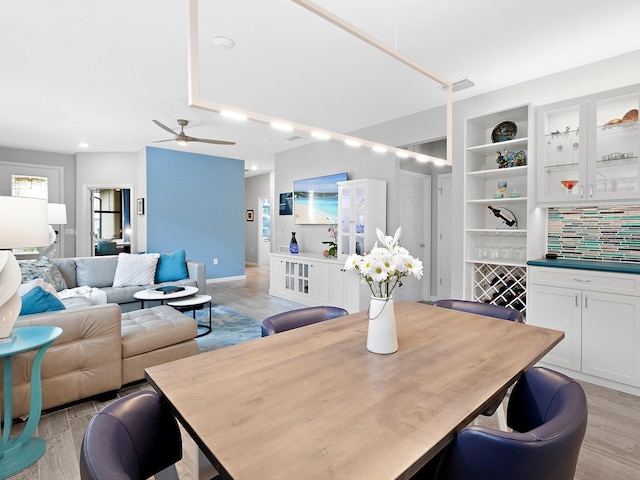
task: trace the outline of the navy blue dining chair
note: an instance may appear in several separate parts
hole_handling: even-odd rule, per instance
[[[412,479],[417,480],[573,480],[580,450],[587,426],[588,408],[585,392],[578,382],[558,372],[542,367],[534,367],[524,373],[513,389],[509,400],[507,416],[509,425],[514,432],[505,432],[479,426],[472,426],[462,429],[445,449]]]
[[[177,421],[157,393],[150,390],[143,390],[123,397],[106,406],[92,418],[88,425],[84,435],[80,453],[80,474],[82,480],[140,480],[155,476],[162,479],[177,478],[175,463],[182,458],[182,440]]]
[[[348,311],[340,307],[326,306],[317,306],[289,311],[274,315],[267,318],[262,322],[261,331],[263,337],[289,330],[347,315]]]

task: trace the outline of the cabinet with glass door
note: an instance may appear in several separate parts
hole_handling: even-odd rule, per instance
[[[640,85],[627,87],[543,106],[538,108],[538,205],[549,205],[591,203],[597,201],[636,200],[640,198],[640,131],[638,127],[638,110],[640,106]]]
[[[367,179],[360,179],[338,182],[338,206],[339,210],[338,239],[338,253],[340,258],[344,258],[351,254],[363,254],[371,249],[376,241],[376,228],[380,229],[386,233],[386,182],[381,180]]]

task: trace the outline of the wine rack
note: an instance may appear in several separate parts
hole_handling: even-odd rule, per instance
[[[495,304],[512,308],[521,312],[526,316],[526,267],[520,266],[498,265],[494,264],[478,263],[474,265],[474,272],[473,293],[475,301]]]

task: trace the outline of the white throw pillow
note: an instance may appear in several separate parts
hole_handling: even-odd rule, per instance
[[[136,286],[149,285],[154,284],[154,280],[156,268],[158,262],[159,254],[134,254],[120,253],[119,255],[113,283],[113,287]]]
[[[44,290],[59,298],[58,293],[52,285],[46,282],[41,278],[36,278],[20,285],[17,292],[21,297],[23,296],[36,287],[39,286]]]

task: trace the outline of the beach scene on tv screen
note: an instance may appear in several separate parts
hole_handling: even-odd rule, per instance
[[[347,180],[347,173],[337,174],[294,181],[294,220],[295,224],[338,224],[338,189],[337,182]]]

